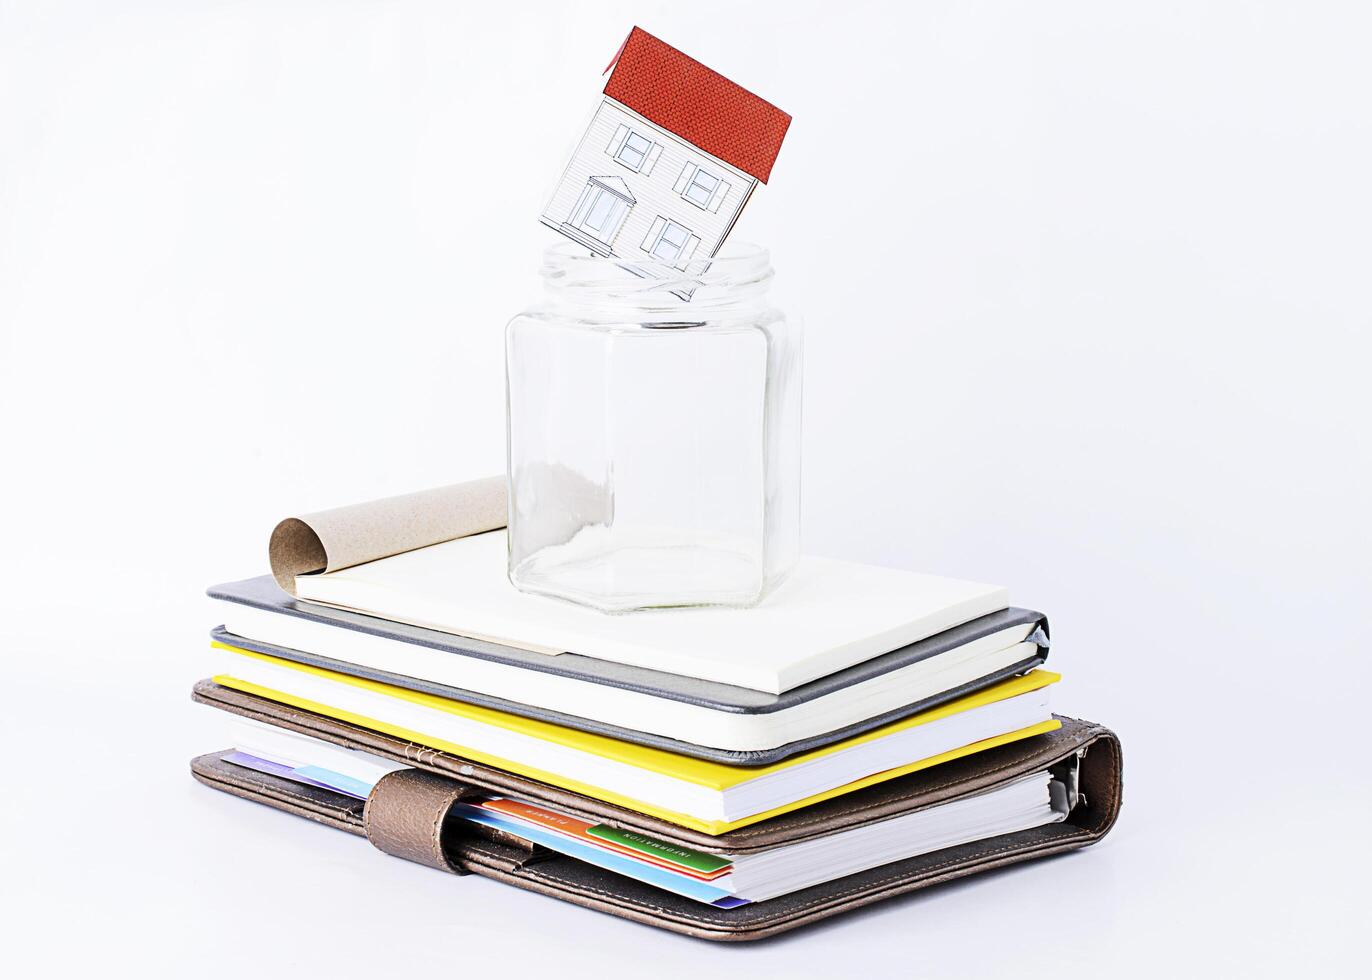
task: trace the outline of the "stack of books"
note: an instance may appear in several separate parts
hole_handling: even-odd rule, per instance
[[[826,559],[805,558],[784,584],[755,609],[687,609],[614,616],[516,592],[504,578],[504,532],[492,530],[333,571],[295,577],[292,596],[269,575],[213,587],[223,624],[211,632],[221,672],[195,686],[195,700],[230,713],[229,748],[194,760],[194,775],[213,787],[368,837],[381,850],[457,873],[473,873],[668,929],[710,939],[755,939],[939,881],[1092,843],[1113,825],[1120,796],[1119,743],[1106,728],[1052,714],[1049,701],[1058,675],[1044,668],[1049,627],[1042,613],[1011,606],[1006,589]]]

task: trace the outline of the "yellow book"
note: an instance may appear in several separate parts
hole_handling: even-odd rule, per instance
[[[765,766],[749,767],[704,760],[236,648],[216,642],[214,647],[234,656],[232,671],[213,678],[217,683],[430,747],[716,835],[897,776],[1058,727],[1048,707],[1048,686],[1060,679],[1053,671],[1037,670],[854,737]]]

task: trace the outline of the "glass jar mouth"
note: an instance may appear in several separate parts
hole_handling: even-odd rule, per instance
[[[686,308],[695,310],[724,303],[735,304],[764,293],[773,275],[769,251],[759,246],[745,243],[727,243],[716,256],[694,259],[679,269],[645,254],[641,259],[595,254],[573,243],[563,242],[545,248],[541,273],[546,289],[563,301],[657,309]]]

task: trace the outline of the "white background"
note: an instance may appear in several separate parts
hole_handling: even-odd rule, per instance
[[[3,668],[0,917],[7,974],[301,975],[824,976],[1337,975],[1352,972],[1367,909],[1369,493],[1372,19],[1360,3],[692,3],[0,2],[0,540]],[[1110,723],[1126,744],[1126,802],[1118,829],[1097,848],[876,906],[770,943],[723,948],[658,932],[477,878],[455,879],[379,855],[360,840],[209,791],[189,779],[187,759],[224,744],[217,715],[188,701],[190,683],[209,672],[207,584],[264,572],[266,534],[280,516],[497,472],[503,467],[502,324],[536,295],[539,251],[551,238],[535,219],[604,83],[599,73],[635,22],[795,114],[771,184],[754,196],[738,235],[773,247],[779,299],[807,317],[805,540],[813,552],[1010,584],[1014,600],[1051,613],[1060,710]]]

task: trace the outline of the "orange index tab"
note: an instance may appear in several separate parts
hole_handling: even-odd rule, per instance
[[[611,852],[648,864],[672,871],[697,880],[708,881],[728,873],[733,867],[728,863],[707,872],[692,868],[675,861],[595,835],[591,831],[604,825],[590,823],[571,816],[520,801],[503,798],[493,798],[482,801],[479,805],[484,809],[489,809]]]
[[[503,813],[567,835],[579,838],[585,837],[593,824],[570,816],[519,801],[502,798],[484,800],[480,805],[484,808]]]

